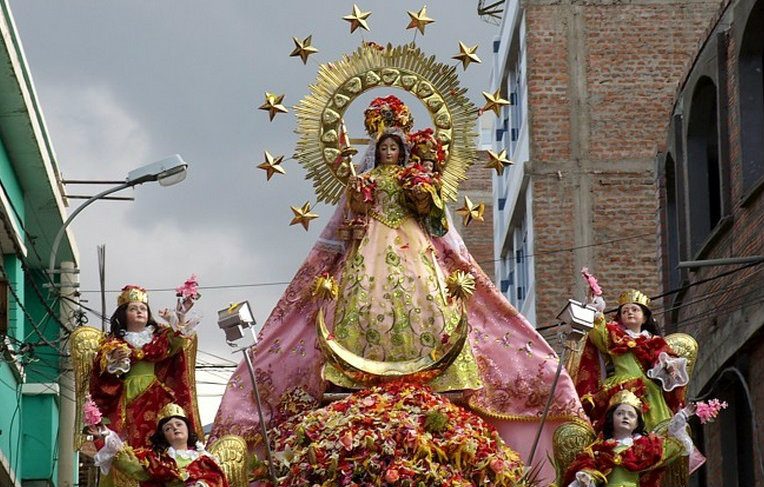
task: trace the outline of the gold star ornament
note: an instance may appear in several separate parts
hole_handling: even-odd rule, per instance
[[[469,197],[465,195],[464,198],[464,205],[455,211],[463,217],[463,224],[466,228],[473,220],[484,221],[485,204],[482,202],[474,204]]]
[[[465,71],[469,65],[473,62],[478,63],[482,62],[478,56],[475,53],[478,47],[478,45],[471,47],[466,46],[463,42],[459,41],[459,46],[460,52],[456,55],[451,58],[456,59],[462,62],[463,68]]]
[[[343,21],[344,20],[350,23],[350,30],[351,34],[359,27],[360,27],[367,31],[370,31],[366,20],[371,14],[371,12],[362,12],[355,3],[351,14],[343,17]]]
[[[483,111],[492,110],[499,118],[501,107],[510,105],[509,101],[501,97],[500,90],[497,89],[494,93],[482,92],[482,94],[486,100],[486,104],[482,108]]]
[[[282,103],[283,101],[284,95],[277,95],[273,93],[267,92],[265,94],[265,100],[264,104],[259,107],[260,110],[264,110],[269,112],[269,117],[271,121],[279,113],[287,113],[288,111]]]
[[[410,17],[410,21],[406,29],[417,28],[423,36],[425,33],[425,29],[426,25],[434,22],[434,19],[427,17],[426,12],[426,4],[417,12],[407,11],[408,16]]]
[[[307,232],[309,228],[310,221],[319,217],[319,215],[311,212],[311,207],[310,202],[306,202],[302,207],[296,207],[292,206],[291,209],[294,214],[294,216],[289,225],[301,224]]]
[[[283,162],[284,156],[282,155],[275,158],[267,151],[264,152],[265,161],[258,165],[257,167],[266,171],[267,176],[267,180],[270,180],[272,176],[276,173],[285,174],[285,170],[281,164]]]
[[[301,40],[296,37],[293,37],[293,41],[296,46],[290,54],[290,57],[300,57],[303,63],[306,64],[309,56],[318,52],[318,49],[311,45],[312,41],[312,35],[308,35],[305,39]]]
[[[485,167],[491,169],[495,169],[498,176],[503,175],[504,169],[509,166],[513,164],[513,162],[507,158],[507,152],[505,148],[498,154],[490,150],[488,151],[489,161]]]

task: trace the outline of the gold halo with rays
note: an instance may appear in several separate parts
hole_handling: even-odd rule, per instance
[[[447,155],[445,166],[441,174],[443,197],[456,201],[459,182],[466,179],[466,171],[476,158],[475,140],[476,136],[477,107],[465,96],[467,89],[460,87],[455,67],[436,62],[435,56],[428,57],[412,43],[400,46],[365,45],[336,62],[323,64],[319,68],[316,80],[310,87],[310,93],[294,107],[298,121],[297,132],[299,136],[295,156],[307,171],[306,179],[312,179],[319,202],[335,203],[339,200],[350,172],[349,166],[342,163],[340,137],[344,114],[349,105],[361,94],[372,89],[389,87],[407,91],[423,103],[431,117],[436,137],[443,143]]]

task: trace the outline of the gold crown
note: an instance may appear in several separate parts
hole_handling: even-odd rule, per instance
[[[618,301],[619,306],[629,303],[634,303],[642,305],[648,307],[651,299],[639,290],[632,289],[624,292],[619,296]]]
[[[183,408],[177,404],[173,403],[169,403],[162,408],[158,413],[157,420],[158,423],[167,418],[175,416],[187,417],[185,412]]]
[[[621,404],[625,404],[629,405],[633,407],[638,411],[642,411],[642,402],[631,390],[625,389],[627,390],[622,390],[612,396],[609,402],[608,410],[609,409],[616,406]]]
[[[140,302],[148,304],[148,295],[145,289],[139,286],[133,285],[126,285],[122,290],[120,294],[117,299],[117,305],[120,306],[132,302]]]

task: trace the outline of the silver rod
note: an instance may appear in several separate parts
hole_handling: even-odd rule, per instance
[[[112,185],[116,185],[121,184],[125,182],[124,180],[117,181],[99,180],[61,180],[62,184],[80,184],[87,185],[85,184],[102,185],[108,184]]]
[[[266,453],[268,462],[269,474],[274,485],[278,484],[275,474],[273,460],[263,413],[259,390],[252,363],[248,353],[248,349],[243,349],[242,352],[244,355],[249,372],[255,394],[255,396],[263,439],[264,444],[266,449]]]
[[[719,266],[755,263],[764,262],[764,256],[760,255],[754,255],[756,256],[736,257],[690,261],[683,261],[678,264],[677,268],[690,268],[714,266]]]
[[[125,201],[133,201],[136,199],[133,197],[128,197],[110,196],[99,198],[102,200]],[[63,195],[69,199],[88,199],[92,196],[82,195]]]
[[[565,355],[567,349],[564,345],[565,341],[561,333],[560,339],[563,344],[563,349],[558,361],[558,364],[556,372],[546,404],[544,409],[539,427],[536,433],[527,464],[529,468],[533,468],[532,464],[539,441],[551,406],[562,369]]]

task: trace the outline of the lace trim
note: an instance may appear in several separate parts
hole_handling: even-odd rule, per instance
[[[154,334],[155,328],[151,325],[147,325],[145,329],[140,332],[134,332],[128,331],[125,333],[124,340],[132,346],[132,347],[140,350],[141,349],[152,341]]]

